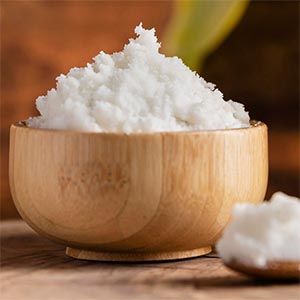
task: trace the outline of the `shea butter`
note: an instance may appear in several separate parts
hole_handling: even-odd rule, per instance
[[[248,204],[236,204],[233,211],[233,219],[230,224],[226,227],[222,237],[217,244],[217,249],[224,262],[229,264],[232,260],[244,265],[259,267],[264,267],[268,262],[277,261],[300,261],[300,236],[299,232],[300,224],[300,202],[299,198],[289,196],[281,192],[276,192],[270,200],[258,205]]]
[[[48,129],[100,132],[151,132],[174,131],[207,130],[249,127],[249,116],[243,105],[232,101],[225,101],[221,92],[197,74],[189,69],[179,57],[167,57],[159,52],[160,46],[155,35],[155,29],[147,30],[140,25],[135,28],[136,38],[130,40],[121,52],[117,52],[110,55],[101,51],[94,59],[93,63],[88,63],[86,67],[78,68],[72,68],[67,75],[60,75],[57,79],[56,87],[48,91],[47,95],[38,97],[36,103],[40,116],[27,119],[27,126]]]

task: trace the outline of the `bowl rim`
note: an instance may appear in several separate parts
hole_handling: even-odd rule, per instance
[[[144,136],[163,135],[186,134],[184,135],[207,134],[216,134],[236,132],[243,132],[253,130],[260,128],[267,128],[266,124],[260,121],[252,119],[249,127],[234,128],[222,129],[202,130],[180,131],[165,131],[143,132],[133,132],[129,133],[123,132],[100,132],[77,130],[67,130],[53,129],[39,128],[29,127],[26,125],[26,121],[20,121],[12,124],[10,128],[19,128],[35,132],[39,132],[59,134],[75,134],[90,135],[107,136],[111,135],[116,136]]]

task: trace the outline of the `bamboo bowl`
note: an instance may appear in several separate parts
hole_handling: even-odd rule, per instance
[[[23,219],[34,229],[42,235],[67,246],[66,255],[81,259],[122,261],[168,260],[208,254],[229,220],[233,205],[238,202],[258,203],[264,199],[267,184],[268,170],[267,126],[260,122],[254,122],[250,128],[191,132],[155,133],[95,133],[33,129],[20,124],[11,126],[10,137],[10,185],[15,204]]]

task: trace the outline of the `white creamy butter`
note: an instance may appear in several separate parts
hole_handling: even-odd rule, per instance
[[[129,44],[125,45],[124,50],[111,55],[101,52],[94,58],[94,62],[83,68],[72,68],[67,75],[60,75],[57,79],[56,89],[52,89],[44,96],[38,97],[36,104],[41,116],[28,119],[27,126],[48,129],[89,131],[100,132],[146,132],[169,131],[204,130],[249,127],[249,117],[242,104],[231,101],[224,101],[222,93],[217,89],[183,64],[182,60],[176,57],[167,57],[159,53],[160,45],[157,41],[154,29],[144,30],[141,24],[135,28],[136,38],[130,40]]]
[[[230,224],[226,227],[222,237],[217,244],[217,249],[222,259],[228,263],[233,259],[244,265],[259,267],[264,267],[268,261],[300,261],[300,198],[292,197],[280,192],[276,192],[272,197],[269,202],[264,202],[258,205],[248,204],[236,204],[233,210],[233,219]]]

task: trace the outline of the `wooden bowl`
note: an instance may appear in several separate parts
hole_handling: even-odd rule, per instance
[[[250,128],[191,132],[147,133],[99,133],[32,129],[20,124],[11,126],[10,137],[10,185],[14,201],[20,214],[31,227],[44,236],[67,246],[67,255],[81,259],[121,261],[169,260],[208,254],[229,220],[233,205],[238,202],[258,203],[263,200],[267,186],[268,170],[267,125],[257,121]]]

